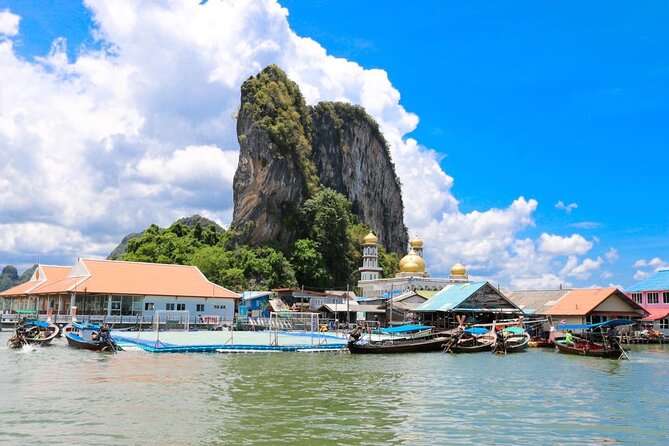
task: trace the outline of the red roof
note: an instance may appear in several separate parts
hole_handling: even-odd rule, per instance
[[[650,315],[640,320],[642,321],[654,321],[666,318],[669,316],[669,308],[665,307],[666,308],[646,308]]]

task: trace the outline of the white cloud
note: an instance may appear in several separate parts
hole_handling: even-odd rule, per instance
[[[19,31],[20,16],[12,13],[7,9],[3,9],[5,10],[0,10],[0,35],[4,35],[9,37],[17,35]]]
[[[416,128],[419,117],[400,106],[400,94],[382,69],[365,69],[356,63],[329,55],[317,41],[296,35],[289,27],[286,10],[273,0],[251,2],[219,1],[200,4],[178,0],[114,1],[86,0],[95,22],[101,49],[83,49],[74,61],[66,57],[66,40],[57,38],[50,53],[32,63],[16,56],[12,36],[17,36],[19,18],[6,11],[0,13],[0,31],[8,37],[0,41],[0,78],[14,80],[0,85],[0,146],[8,162],[0,167],[0,237],[10,249],[54,252],[65,249],[101,255],[109,253],[108,245],[129,232],[143,229],[151,223],[165,225],[196,211],[224,224],[231,220],[231,186],[238,153],[234,115],[238,107],[241,82],[274,62],[298,83],[307,101],[340,100],[362,105],[376,119],[388,143],[404,189],[405,222],[425,239],[430,271],[444,275],[459,256],[468,264],[473,274],[507,282],[516,287],[557,286],[565,281],[553,272],[562,266],[556,257],[585,255],[593,245],[578,234],[566,237],[543,233],[538,241],[521,237],[521,233],[535,224],[532,216],[539,202],[519,196],[508,207],[463,213],[451,191],[454,180],[440,167],[440,154],[405,136]],[[565,270],[578,277],[595,268],[587,260]],[[28,236],[40,232],[28,247],[20,244],[20,236]],[[562,205],[568,213],[578,205]]]
[[[539,250],[542,252],[558,255],[582,255],[588,252],[592,248],[593,243],[586,240],[585,238],[578,234],[573,234],[569,237],[566,237],[544,233],[540,235]]]
[[[665,261],[658,257],[656,257],[649,260],[641,259],[636,260],[632,267],[637,269],[633,277],[634,279],[639,281],[647,278],[651,276],[655,273],[661,270],[669,269],[669,262]]]
[[[575,256],[570,256],[567,262],[561,271],[561,274],[568,277],[573,277],[580,280],[584,280],[589,278],[593,272],[599,269],[603,263],[603,259],[598,256],[595,260],[588,258],[584,259],[580,264]]]
[[[578,206],[576,203],[572,203],[568,205],[566,205],[560,200],[555,204],[555,208],[564,210],[567,214],[571,214],[572,210],[578,208]]]
[[[571,224],[569,226],[574,227],[580,229],[594,229],[598,228],[602,226],[602,224],[597,222],[583,221],[584,222],[579,222]]]
[[[611,247],[605,254],[606,259],[610,262],[614,262],[618,260],[619,259],[619,255],[617,250],[616,249]]]

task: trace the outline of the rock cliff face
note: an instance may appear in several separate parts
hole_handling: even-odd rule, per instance
[[[388,251],[404,255],[408,239],[403,220],[403,206],[399,181],[396,176],[387,145],[376,124],[361,107],[340,103],[320,103],[313,107],[307,107],[297,85],[288,79],[277,66],[269,66],[258,75],[247,80],[242,87],[241,106],[237,123],[240,157],[234,180],[234,208],[232,228],[244,228],[250,244],[273,242],[283,247],[294,241],[298,233],[297,222],[297,209],[320,187],[329,187],[347,197],[352,203],[352,209],[362,222],[372,228]]]

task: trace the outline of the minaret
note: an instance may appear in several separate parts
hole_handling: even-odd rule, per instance
[[[416,254],[422,258],[424,258],[423,255],[423,247],[424,243],[416,234],[409,242],[410,248],[414,250]]]
[[[366,281],[377,280],[382,270],[378,265],[378,238],[371,232],[363,238],[362,244],[363,248],[362,259],[363,263],[359,270],[361,274],[361,281]]]

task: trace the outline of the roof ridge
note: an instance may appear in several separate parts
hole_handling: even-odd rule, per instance
[[[151,265],[156,266],[179,267],[198,268],[194,265],[190,265],[174,264],[153,262],[139,261],[133,261],[115,260],[105,259],[85,258],[81,257],[80,260],[86,262],[92,261],[93,262],[103,262],[108,263],[131,264]]]

